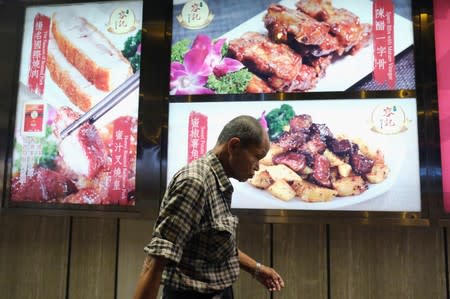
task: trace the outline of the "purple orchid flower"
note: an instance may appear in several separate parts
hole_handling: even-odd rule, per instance
[[[210,94],[214,93],[212,90],[204,87],[208,79],[208,77],[211,73],[210,67],[204,62],[209,50],[202,48],[193,48],[184,55],[184,64],[177,62],[171,62],[170,94],[173,95],[206,94]]]
[[[190,50],[184,55],[184,63],[172,62],[171,69],[170,94],[175,95],[204,94],[212,94],[214,91],[205,87],[209,75],[213,74],[219,77],[231,72],[235,72],[241,69],[245,66],[237,60],[226,57],[222,57],[221,50],[226,39],[220,39],[213,43],[209,36],[200,34],[195,39]]]

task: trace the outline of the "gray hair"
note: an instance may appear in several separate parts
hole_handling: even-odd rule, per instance
[[[251,145],[259,145],[263,143],[264,130],[258,120],[250,116],[246,115],[242,115],[233,119],[225,125],[220,134],[217,141],[217,144],[223,144],[229,141],[231,138],[236,137],[240,139],[240,141],[245,148]]]

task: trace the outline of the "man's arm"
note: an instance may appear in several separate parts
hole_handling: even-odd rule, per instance
[[[141,274],[139,279],[137,283],[136,289],[133,299],[156,299],[160,285],[163,271],[167,262],[165,258],[154,256],[148,256],[145,260]]]
[[[257,262],[252,258],[245,253],[238,249],[238,254],[240,266],[241,268],[252,275],[262,284],[270,291],[277,291],[281,290],[284,286],[284,282],[280,275],[272,268],[261,264]]]

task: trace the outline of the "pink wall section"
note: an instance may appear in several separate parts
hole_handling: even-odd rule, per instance
[[[435,24],[435,38],[438,91],[439,116],[440,122],[441,146],[442,172],[442,177],[444,197],[444,207],[446,212],[450,212],[450,40],[449,36],[450,22],[450,1],[446,0],[434,0]]]

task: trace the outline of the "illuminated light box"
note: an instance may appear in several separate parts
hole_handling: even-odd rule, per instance
[[[265,93],[287,92],[291,93],[357,90],[382,90],[415,89],[415,72],[413,46],[413,24],[411,20],[411,4],[409,0],[392,1],[388,0],[334,0],[331,7],[316,8],[314,0],[307,1],[283,0],[279,2],[243,0],[239,1],[201,0],[181,1],[175,0],[173,8],[170,86],[170,95]]]
[[[135,206],[136,153],[142,18],[143,1],[115,1],[27,7],[24,22],[15,124],[10,187],[10,203],[102,205]],[[64,137],[64,129],[86,114],[91,115],[73,131]],[[93,111],[99,102],[103,109]],[[108,107],[102,99],[109,96]]]
[[[355,211],[421,212],[421,201],[416,98],[402,99],[339,100],[265,101],[239,102],[234,104],[214,102],[169,103],[169,119],[167,169],[168,182],[177,170],[212,149],[223,126],[234,117],[244,114],[250,115],[267,124],[268,133],[271,139],[271,149],[266,157],[260,161],[260,168],[248,182],[241,182],[231,179],[234,189],[232,209]],[[327,165],[324,169],[319,166]]]

